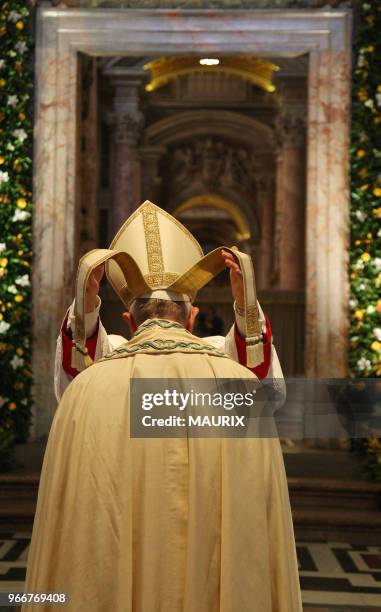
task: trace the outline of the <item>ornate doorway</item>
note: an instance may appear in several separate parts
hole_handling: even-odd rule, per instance
[[[290,58],[305,55],[308,59],[307,163],[306,180],[306,267],[305,372],[310,376],[339,376],[346,373],[348,206],[347,162],[349,111],[350,14],[348,10],[311,11],[305,10],[217,11],[93,10],[56,9],[43,7],[38,10],[36,72],[37,84],[35,146],[35,250],[39,255],[34,262],[34,360],[36,412],[36,433],[41,434],[48,430],[55,404],[52,385],[55,342],[64,309],[71,299],[78,251],[79,201],[78,171],[80,155],[78,123],[80,53],[95,57],[135,57],[143,54],[155,57],[184,54],[252,54],[259,57]],[[119,110],[122,120],[118,128],[119,152],[127,151],[139,128],[139,115],[130,114],[135,102],[132,95],[126,108],[118,90],[115,110]],[[170,117],[152,129],[146,144],[146,168],[158,161],[158,133],[163,141],[167,132],[170,149]],[[298,174],[301,168],[296,152],[298,141],[290,137],[280,157],[281,179],[286,182],[290,173]],[[227,116],[225,123],[218,119],[212,142],[226,139],[216,129],[223,130],[230,120]],[[189,135],[205,138],[195,121],[188,123]],[[271,200],[272,181],[268,181],[262,191]],[[283,123],[284,136],[293,124],[291,117]],[[160,183],[156,179],[149,187],[160,191]],[[279,241],[280,251],[291,246]],[[184,201],[184,192],[181,201],[172,203],[174,209]],[[188,193],[191,198],[206,192]],[[131,167],[138,161],[131,156]],[[240,137],[245,138],[245,130],[241,130]],[[299,131],[296,123],[293,135]]]

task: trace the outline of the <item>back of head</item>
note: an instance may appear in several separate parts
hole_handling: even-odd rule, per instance
[[[130,307],[130,311],[137,326],[141,325],[146,320],[156,318],[172,320],[179,323],[185,327],[191,307],[191,303],[188,301],[176,301],[154,298],[136,298],[132,303]]]

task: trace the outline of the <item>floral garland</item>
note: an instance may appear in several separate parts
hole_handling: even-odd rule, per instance
[[[381,301],[380,297],[381,277],[381,73],[381,5],[379,0],[370,0],[361,4],[355,50],[356,56],[353,78],[352,140],[351,147],[351,228],[350,273],[351,292],[350,299],[351,318],[349,367],[353,376],[373,378],[381,376]],[[381,481],[381,438],[354,440],[353,448],[361,457],[367,476],[372,479]]]
[[[27,440],[31,417],[31,293],[30,278],[32,233],[31,228],[32,198],[31,185],[32,162],[31,157],[32,135],[32,92],[33,86],[32,73],[31,8],[27,6],[24,0],[10,0],[2,3],[0,10],[0,228],[0,446],[0,470],[10,467],[14,442]]]

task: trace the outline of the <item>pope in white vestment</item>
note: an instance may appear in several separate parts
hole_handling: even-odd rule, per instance
[[[114,250],[100,253],[103,258],[114,258],[124,272],[123,278],[115,268],[110,268],[110,281],[120,296],[131,303],[131,320],[135,323],[134,336],[92,364],[87,347],[84,311],[84,289],[98,256],[95,252],[82,262],[77,279],[72,369],[82,370],[66,388],[54,418],[45,455],[27,571],[26,592],[68,593],[69,601],[65,608],[70,612],[302,612],[294,536],[287,484],[279,438],[135,438],[130,436],[130,385],[132,379],[244,379],[256,376],[206,340],[191,334],[192,305],[186,293],[193,299],[195,288],[205,281],[205,270],[214,269],[213,256],[199,267],[196,258],[191,273],[178,271],[176,281],[167,261],[162,277],[171,280],[170,288],[151,286],[138,252],[133,253],[143,275],[135,267],[134,278],[115,245]],[[257,365],[261,355],[256,298],[247,281],[245,291],[248,367]],[[162,213],[147,202],[135,214],[134,219],[145,213],[149,220]],[[170,317],[144,316],[146,305],[163,307]],[[22,610],[51,610],[51,605],[25,605]],[[246,259],[240,254],[242,267],[251,276]],[[141,294],[146,284],[151,291]]]

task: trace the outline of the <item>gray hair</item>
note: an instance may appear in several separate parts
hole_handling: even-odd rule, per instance
[[[135,322],[138,326],[146,320],[149,319],[157,318],[173,320],[184,325],[186,324],[189,314],[191,306],[190,301],[174,301],[155,298],[137,298],[131,303],[129,311],[132,315]]]

